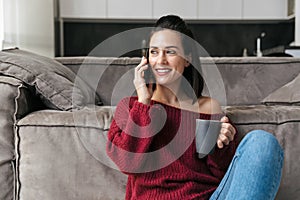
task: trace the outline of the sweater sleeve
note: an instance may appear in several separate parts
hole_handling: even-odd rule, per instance
[[[225,174],[232,160],[236,150],[238,143],[238,136],[237,138],[238,133],[237,130],[234,125],[230,122],[234,127],[236,131],[236,133],[233,141],[232,141],[227,145],[223,145],[225,146],[221,149],[219,149],[216,145],[214,153],[210,155],[209,154],[207,160],[207,164],[209,167],[211,172],[217,177],[221,180]]]
[[[146,157],[145,154],[151,151],[150,147],[154,136],[158,132],[155,126],[155,121],[156,121],[154,116],[158,116],[159,108],[155,108],[155,105],[151,106],[140,103],[134,99],[130,98],[124,98],[118,105],[116,109],[115,115],[109,130],[108,135],[107,150],[107,154],[120,169],[123,173],[129,173],[142,172]]]

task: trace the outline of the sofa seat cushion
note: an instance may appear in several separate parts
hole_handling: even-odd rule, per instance
[[[110,160],[106,155],[106,133],[109,127],[114,109],[109,107],[97,107],[93,108],[86,108],[82,110],[74,112],[47,110],[35,112],[28,115],[17,123],[17,142],[19,149],[17,157],[18,183],[19,183],[18,198],[23,199],[41,199],[45,200],[56,199],[72,199],[76,200],[89,199],[104,199],[109,200],[120,199],[124,199],[125,195],[125,188],[127,177],[116,169],[108,167]]]
[[[92,89],[69,69],[58,62],[52,59],[28,52],[17,49],[10,49],[8,50],[4,50],[0,52],[0,74],[14,77],[33,87],[35,91],[41,98],[45,105],[51,108],[63,110],[79,109],[89,103],[98,103],[98,99]]]
[[[241,137],[248,133],[250,130],[260,129],[268,131],[274,134],[278,140],[284,151],[284,164],[281,184],[276,199],[298,199],[300,195],[300,186],[298,183],[300,179],[300,169],[298,165],[300,162],[300,149],[298,148],[300,145],[300,136],[299,132],[300,128],[300,106],[270,106],[258,105],[256,106],[229,106],[223,109],[236,126]]]

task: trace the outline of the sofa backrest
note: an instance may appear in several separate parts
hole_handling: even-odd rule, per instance
[[[141,58],[120,58],[98,57],[60,57],[55,59],[63,64],[68,67],[80,77],[88,83],[99,95],[101,100],[104,105],[116,105],[123,97],[133,95],[134,91],[133,81],[134,75],[133,69],[139,64]]]
[[[218,58],[201,58],[203,67],[204,65],[210,66],[212,62],[216,65],[222,77],[225,89],[227,102],[224,103],[227,105],[251,105],[260,104],[263,99],[276,90],[293,80],[300,72],[300,58],[282,57],[236,57],[230,58],[220,57]],[[219,102],[223,102],[221,98]]]
[[[259,58],[253,57],[220,57],[216,58],[201,58],[202,68],[207,69],[216,68],[220,76],[211,75],[206,78],[210,84],[215,81],[219,82],[212,87],[224,87],[225,96],[216,91],[213,97],[219,100],[224,105],[246,105],[259,104],[268,95],[277,89],[291,81],[300,73],[300,59],[288,57],[284,58],[280,57],[263,57]],[[116,105],[123,97],[135,94],[133,83],[134,69],[140,62],[140,58],[131,58],[127,57],[119,58],[97,57],[57,57],[56,59],[76,73],[96,90],[100,97],[104,105]],[[211,86],[210,85],[204,89],[204,94],[209,95]]]

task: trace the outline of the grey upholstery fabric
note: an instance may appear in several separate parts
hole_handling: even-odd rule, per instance
[[[3,103],[1,118],[0,151],[0,194],[3,199],[12,199],[13,181],[17,186],[15,198],[24,200],[31,199],[106,199],[124,199],[125,192],[126,176],[113,168],[115,167],[107,157],[105,152],[106,136],[113,114],[115,107],[90,105],[82,109],[73,112],[41,109],[33,113],[35,103],[28,106],[34,96],[28,91],[23,82],[11,78],[0,76],[4,80],[0,84],[0,88],[8,88],[7,92],[0,96],[2,102],[7,98],[10,103]],[[226,91],[228,106],[222,108],[236,126],[242,137],[252,129],[263,129],[273,133],[284,149],[285,157],[283,172],[283,177],[276,200],[298,199],[300,195],[299,181],[300,171],[298,166],[300,149],[299,150],[300,140],[299,106],[283,105],[270,106],[261,104],[262,99],[293,80],[300,73],[299,59],[293,58],[213,58],[222,77]],[[101,95],[106,105],[115,105],[121,97],[131,95],[133,75],[133,68],[139,63],[140,58],[71,58],[56,58],[75,72]],[[211,58],[201,58],[201,63],[211,65]],[[18,122],[13,136],[14,112]],[[16,168],[15,172],[11,169],[15,160]],[[13,80],[17,82],[10,83]]]
[[[79,109],[89,103],[94,103],[98,101],[93,92],[88,85],[83,82],[80,78],[76,78],[76,74],[72,73],[72,71],[52,59],[28,52],[17,49],[11,49],[7,50],[0,51],[0,73],[5,75],[14,77],[29,85],[34,86],[36,91],[40,96],[44,103],[50,108],[64,110]]]
[[[263,99],[276,90],[292,80],[300,73],[300,59],[288,57],[281,58],[271,57],[273,58],[263,57],[259,58],[253,57],[234,57],[228,58],[221,57],[217,58],[200,58],[203,66],[208,66],[216,64],[221,75],[222,76],[225,88],[227,100],[227,104],[222,105],[249,105],[260,104]],[[222,98],[215,97],[222,103]]]
[[[291,105],[300,105],[300,73],[296,78],[291,81],[278,89],[274,92],[270,94],[265,98],[261,102],[267,105],[274,105],[278,104]],[[299,66],[300,68],[300,63]]]
[[[292,58],[268,58],[264,57],[260,58],[251,57],[241,58],[228,58],[221,57],[217,58],[200,58],[203,68],[209,68],[216,67],[220,74],[225,88],[226,100],[220,94],[214,97],[224,105],[247,105],[260,104],[264,98],[277,89],[294,79],[300,72],[300,59]],[[65,57],[63,58],[56,58],[56,60],[67,66],[79,76],[95,88],[101,99],[105,105],[115,105],[123,97],[134,94],[133,77],[133,68],[139,64],[141,58],[120,58],[90,57],[86,58],[82,57]],[[214,75],[207,78],[215,80],[219,76]],[[206,89],[203,94],[210,95]]]
[[[17,144],[19,147],[17,158],[19,169],[18,179],[19,178],[18,198],[26,200],[28,199],[59,200],[80,200],[84,199],[89,200],[94,200],[103,199],[107,200],[124,199],[126,180],[126,176],[118,171],[106,166],[101,160],[108,159],[105,152],[106,142],[106,132],[110,124],[113,112],[113,108],[97,107],[94,109],[85,109],[74,113],[49,110],[38,111],[27,116],[19,121],[17,134],[18,138]],[[87,145],[94,145],[94,149],[93,147]]]
[[[241,137],[248,133],[250,130],[260,129],[268,131],[274,134],[278,140],[284,151],[284,163],[281,184],[276,199],[299,199],[300,193],[300,186],[299,182],[300,178],[300,169],[298,165],[300,162],[300,137],[299,133],[300,127],[300,106],[269,106],[259,105],[257,106],[237,106],[227,107],[224,109],[226,113],[230,118],[237,128]]]
[[[32,108],[32,106],[28,104],[29,95],[30,93],[20,80],[18,80],[11,77],[0,76],[0,89],[1,87],[0,97],[1,101],[0,106],[0,199],[14,199],[14,183],[15,173],[14,175],[15,167],[14,162],[15,158],[14,141],[14,125],[16,124],[16,120],[22,117],[29,112]]]
[[[140,62],[141,58],[120,58],[98,57],[60,57],[55,59],[67,66],[80,77],[92,86],[96,90],[102,101],[104,105],[116,105],[120,100],[126,96],[130,96],[134,94],[135,90],[133,85],[134,69]]]
[[[119,172],[106,166],[107,158],[105,152],[106,132],[115,108],[95,106],[95,110],[87,109],[73,113],[47,110],[35,112],[22,119],[18,124],[18,139],[19,153],[17,157],[19,168],[19,197],[22,199],[31,199],[35,197],[45,199],[123,199],[125,190],[126,176]],[[223,108],[225,113],[227,114],[236,126],[239,132],[241,138],[250,131],[256,129],[262,129],[273,133],[277,138],[284,150],[285,154],[283,177],[276,199],[297,199],[300,187],[298,183],[300,176],[300,171],[296,163],[300,162],[299,154],[300,150],[293,148],[300,145],[299,133],[293,130],[300,130],[300,107],[294,106],[271,106],[257,105],[255,106],[228,106]],[[61,187],[67,185],[66,189]],[[55,172],[55,175],[49,175]]]

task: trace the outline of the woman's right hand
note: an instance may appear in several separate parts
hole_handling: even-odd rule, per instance
[[[145,57],[142,57],[142,59],[140,63],[135,69],[135,75],[133,83],[137,92],[138,97],[138,101],[144,104],[150,104],[151,99],[153,94],[152,85],[152,83],[147,83],[148,85],[148,87],[147,87],[145,79],[145,69],[146,71],[149,67],[147,60]],[[151,70],[150,68],[149,70]]]

